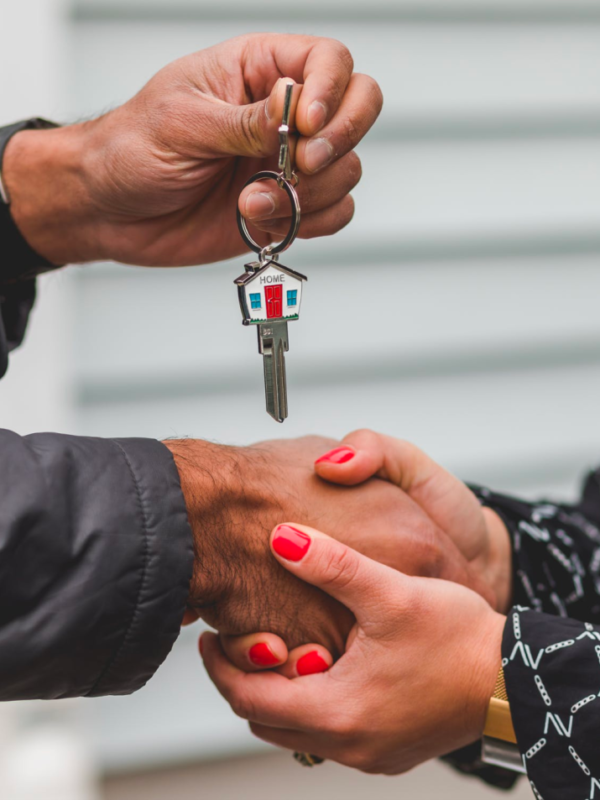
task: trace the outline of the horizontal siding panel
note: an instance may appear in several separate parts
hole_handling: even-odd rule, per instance
[[[398,238],[421,238],[512,235],[533,231],[548,235],[557,229],[581,231],[600,228],[600,137],[593,141],[512,141],[411,143],[398,147],[391,143],[370,146],[367,141],[361,150],[364,170],[364,184],[356,190],[357,212],[350,232],[355,237],[376,238],[394,232]]]
[[[262,0],[261,5],[249,6],[238,0],[224,0],[217,5],[191,0],[175,0],[166,6],[163,0],[127,0],[119,2],[115,0],[74,0],[70,10],[76,18],[94,19],[111,18],[163,18],[169,15],[199,19],[225,18],[232,16],[251,19],[281,17],[289,20],[323,18],[339,20],[340,16],[363,20],[385,20],[389,19],[429,21],[483,20],[496,21],[550,20],[563,22],[575,19],[597,20],[597,5],[591,0],[573,0],[569,4],[563,0],[524,0],[520,2],[512,0],[503,3],[498,0],[428,0],[419,3],[414,0],[377,0],[367,6],[357,0],[329,0],[325,3],[309,0],[300,5],[283,5],[277,0]]]
[[[521,463],[530,463],[534,472],[549,465],[578,464],[578,471],[600,460],[600,426],[597,419],[600,394],[600,369],[599,365],[554,368],[465,376],[460,381],[454,376],[361,382],[359,368],[352,386],[302,386],[290,378],[290,418],[280,427],[265,414],[260,363],[256,363],[255,379],[235,392],[154,401],[87,405],[80,409],[80,430],[97,435],[143,435],[161,438],[187,435],[230,443],[246,443],[268,438],[324,433],[338,438],[356,427],[370,427],[414,441],[466,479],[477,480],[488,475],[497,478],[520,469]]]
[[[528,349],[532,357],[565,362],[560,349],[575,360],[579,351],[587,361],[600,354],[600,333],[598,256],[503,260],[397,266],[376,261],[364,267],[329,267],[324,264],[310,266],[300,321],[289,323],[290,349],[288,360],[290,375],[345,374],[379,365],[382,371],[413,374],[424,361],[423,371],[450,370],[465,371],[461,365],[467,358],[480,368],[505,356],[504,365]],[[141,381],[142,391],[164,391],[173,382],[188,380],[201,391],[202,382],[227,378],[232,384],[261,371],[254,329],[243,327],[233,280],[242,270],[243,258],[236,263],[182,270],[138,270],[90,268],[78,273],[75,290],[77,320],[76,367],[80,385],[93,399],[94,388],[108,382],[103,398],[122,383],[124,392]],[[284,262],[303,271],[305,266],[292,248]]]
[[[387,101],[381,124],[397,125],[397,121],[416,120],[423,124],[438,125],[445,117],[502,121],[503,115],[523,116],[526,120],[546,115],[597,114],[600,106],[600,25],[587,24],[564,26],[530,25],[498,26],[481,24],[429,25],[368,21],[355,24],[340,21],[316,23],[311,20],[278,23],[276,14],[269,22],[268,29],[332,36],[348,44],[354,56],[357,70],[372,74],[381,84]],[[73,22],[72,57],[78,68],[71,73],[74,114],[95,114],[128,99],[162,66],[174,59],[242,33],[265,30],[264,19],[236,21],[229,15],[225,21],[170,22],[168,18],[159,25],[143,20]]]

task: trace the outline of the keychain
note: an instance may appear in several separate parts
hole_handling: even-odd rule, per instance
[[[289,122],[293,85],[287,84],[282,123],[278,130],[280,144],[278,166],[280,172],[262,171],[255,174],[246,183],[244,188],[254,182],[274,178],[281,189],[285,191],[291,203],[292,217],[290,230],[281,242],[261,248],[250,236],[245,220],[238,207],[237,214],[238,226],[242,237],[248,246],[259,255],[259,260],[245,265],[245,273],[234,281],[238,288],[238,294],[244,325],[257,325],[259,353],[263,355],[265,391],[267,412],[278,422],[282,422],[288,417],[285,354],[288,350],[288,321],[299,319],[303,283],[307,277],[279,263],[279,254],[289,248],[295,239],[299,230],[301,214],[299,200],[295,187],[298,182],[298,176],[292,169],[289,141]]]

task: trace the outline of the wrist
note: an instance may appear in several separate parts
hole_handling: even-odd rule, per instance
[[[500,516],[490,508],[483,506],[482,511],[488,532],[489,554],[486,581],[493,591],[496,597],[496,610],[502,614],[506,614],[510,608],[512,596],[512,544],[507,528]]]
[[[14,135],[7,145],[3,160],[3,178],[10,201],[11,214],[22,235],[33,250],[54,264],[79,263],[102,258],[102,252],[96,240],[98,233],[98,222],[90,198],[84,165],[88,129],[93,123],[82,124],[47,130],[25,130]]]
[[[239,559],[252,560],[252,554],[248,552],[241,553],[242,547],[236,547],[237,536],[244,536],[244,525],[252,513],[258,513],[262,502],[259,494],[253,491],[249,481],[249,474],[242,474],[240,467],[241,449],[219,445],[200,440],[164,440],[164,445],[171,451],[178,471],[193,538],[195,559],[187,607],[214,623],[210,610],[231,599],[236,593],[241,574]],[[267,533],[265,547],[269,548]]]
[[[485,636],[474,651],[474,671],[470,701],[470,712],[467,716],[470,722],[469,740],[474,741],[483,735],[490,704],[502,664],[502,641],[506,618],[503,614],[493,612],[486,627]]]

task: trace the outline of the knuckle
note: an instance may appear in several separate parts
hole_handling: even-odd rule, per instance
[[[357,736],[357,722],[353,714],[346,711],[338,710],[329,715],[326,725],[326,733],[339,744],[349,744]]]
[[[355,204],[354,199],[349,195],[343,202],[342,206],[339,211],[339,214],[336,220],[334,232],[342,229],[348,225],[353,219],[355,211]]]
[[[349,752],[346,761],[347,765],[362,772],[369,774],[378,774],[380,770],[377,765],[376,761],[371,753],[363,746]]]
[[[240,114],[240,126],[232,133],[241,137],[245,150],[262,155],[266,155],[265,149],[259,133],[260,129],[258,119],[256,107],[247,107],[244,113]]]
[[[354,68],[354,59],[348,47],[338,40],[332,40],[335,48],[337,57],[344,67],[349,73],[352,73]]]
[[[370,76],[365,76],[366,87],[369,97],[369,101],[372,107],[376,109],[378,116],[382,109],[384,101],[383,93],[377,81]]]
[[[321,583],[323,588],[330,586],[334,586],[342,589],[348,586],[355,580],[359,567],[359,563],[353,552],[343,545],[337,543],[329,551],[324,559],[323,568],[323,577]]]
[[[350,152],[347,157],[347,169],[346,173],[349,185],[352,188],[356,187],[362,178],[362,164],[358,155],[354,152]]]
[[[230,700],[230,704],[233,711],[237,716],[248,721],[254,717],[254,705],[246,695],[238,695]]]
[[[360,142],[361,136],[361,131],[355,120],[351,117],[347,115],[342,122],[344,134],[350,146],[351,150]]]
[[[428,523],[424,523],[417,543],[420,559],[422,572],[420,573],[424,577],[439,577],[442,573],[444,565],[444,556],[441,549],[440,534],[434,526]]]
[[[362,449],[369,451],[375,450],[378,446],[381,435],[371,429],[365,428],[359,429],[352,432],[346,439],[355,443]]]

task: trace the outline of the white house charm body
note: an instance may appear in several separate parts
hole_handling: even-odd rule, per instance
[[[303,275],[274,261],[269,261],[263,267],[257,261],[246,265],[246,272],[236,280],[244,325],[260,324],[278,320],[288,321],[298,319],[301,303],[303,283],[307,278]]]

